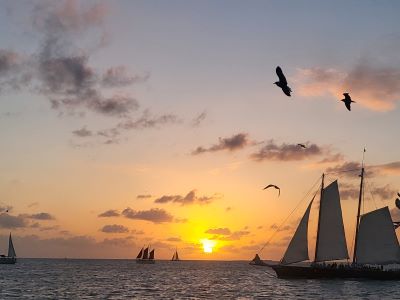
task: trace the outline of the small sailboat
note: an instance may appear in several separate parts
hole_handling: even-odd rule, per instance
[[[356,221],[354,248],[352,263],[336,262],[342,260],[349,260],[349,257],[345,234],[337,179],[324,188],[324,175],[323,173],[320,194],[319,213],[314,260],[307,265],[296,263],[310,261],[308,251],[308,226],[310,212],[314,197],[310,202],[293,236],[283,257],[278,265],[272,266],[278,278],[302,278],[306,279],[319,278],[365,278],[385,280],[390,279],[400,280],[400,269],[392,269],[382,266],[386,265],[400,263],[400,248],[388,206],[365,213],[360,215],[360,209],[362,205],[363,195],[364,167],[362,167],[360,176],[361,180]]]
[[[145,264],[154,264],[155,262],[154,256],[155,252],[155,249],[152,249],[149,253],[150,247],[149,245],[147,248],[145,248],[143,247],[138,254],[136,258],[136,263]]]
[[[257,253],[254,258],[249,263],[250,265],[263,266],[270,266],[270,264],[268,264],[261,260],[260,256]]]
[[[12,240],[11,234],[10,232],[9,239],[8,256],[2,255],[0,255],[0,264],[15,264],[17,260],[15,251]]]
[[[174,253],[172,258],[171,261],[180,261],[178,254],[177,249],[176,249],[175,253]]]

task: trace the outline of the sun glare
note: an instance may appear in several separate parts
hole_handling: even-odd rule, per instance
[[[206,239],[202,239],[201,242],[203,245],[203,251],[206,253],[212,253],[213,251],[213,249],[216,244],[216,242],[211,240]]]

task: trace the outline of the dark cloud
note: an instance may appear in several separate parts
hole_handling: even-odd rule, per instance
[[[87,127],[85,126],[80,129],[72,131],[73,134],[79,137],[88,137],[92,136],[92,131],[91,131],[85,128]]]
[[[183,240],[181,238],[177,237],[172,237],[165,239],[170,242],[180,242]]]
[[[23,228],[28,226],[28,221],[22,216],[21,215],[17,216],[10,215],[7,213],[1,213],[0,216],[0,228],[11,229]]]
[[[231,230],[230,232],[229,228],[217,228],[213,229],[209,229],[204,232],[208,234],[225,235],[231,235]]]
[[[297,143],[293,144],[288,144],[284,143],[280,145],[276,144],[273,140],[269,140],[266,145],[262,147],[259,151],[254,153],[250,156],[253,160],[258,161],[270,160],[277,161],[297,161],[315,157],[319,156],[327,151],[316,144],[311,144],[307,143],[307,147],[305,149],[297,145]]]
[[[359,187],[356,186],[356,185],[345,183],[340,183],[339,188],[340,192],[340,196],[342,200],[355,199],[357,199],[359,195]]]
[[[395,199],[397,195],[397,191],[388,184],[387,185],[380,187],[373,187],[371,191],[369,192],[371,192],[373,196],[377,196],[381,198],[382,200]]]
[[[131,75],[125,66],[119,66],[115,67],[112,67],[108,69],[102,77],[102,85],[105,87],[121,87],[131,85],[135,83],[137,83],[144,82],[148,80],[149,76],[148,74],[143,76],[135,75]]]
[[[240,133],[228,138],[219,138],[219,142],[217,144],[213,145],[208,148],[205,148],[201,146],[197,147],[193,152],[192,150],[192,155],[196,155],[207,152],[213,152],[226,150],[231,151],[233,151],[241,149],[251,144],[249,140],[248,135],[247,133]]]
[[[204,111],[198,115],[191,121],[191,125],[194,127],[197,127],[206,119],[207,115],[206,111]]]
[[[293,228],[289,225],[287,225],[280,227],[276,224],[272,224],[270,227],[270,229],[276,230],[278,232],[287,231],[292,229]]]
[[[381,173],[388,174],[399,175],[400,173],[400,161],[396,161],[390,163],[378,165],[373,166],[377,171]]]
[[[38,230],[42,231],[46,231],[57,230],[61,227],[57,225],[52,225],[54,226],[42,226],[38,227],[41,228]]]
[[[116,217],[120,216],[120,213],[116,210],[108,210],[98,215],[98,217]]]
[[[28,218],[36,220],[55,220],[55,217],[48,213],[42,212],[40,213],[39,213],[27,215],[25,216]]]
[[[106,225],[102,227],[100,231],[104,232],[105,233],[125,233],[129,232],[129,228],[126,227],[122,225],[112,224],[114,225]]]
[[[362,166],[359,162],[355,162],[349,161],[350,162],[345,162],[332,167],[328,167],[326,170],[326,173],[340,174],[349,177],[353,177],[359,175],[361,171]]]
[[[157,223],[171,222],[174,220],[173,216],[163,209],[154,208],[149,210],[138,211],[132,210],[132,209],[128,207],[122,211],[122,215],[130,219],[134,219],[150,221],[150,222]]]
[[[155,203],[160,203],[162,204],[171,202],[176,203],[178,203],[182,205],[201,204],[208,204],[217,199],[221,197],[220,196],[215,194],[216,195],[210,196],[200,196],[200,197],[196,195],[197,191],[193,190],[184,196],[178,195],[165,195],[161,197],[154,200]]]
[[[137,195],[137,199],[147,199],[152,197],[152,195],[148,194],[143,194],[141,195]]]

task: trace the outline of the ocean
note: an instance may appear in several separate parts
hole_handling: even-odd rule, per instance
[[[136,264],[134,260],[96,260],[74,259],[19,259],[16,265],[0,265],[0,299],[400,299],[400,281],[350,280],[287,280],[277,279],[272,269],[265,267],[250,266],[246,261],[223,262],[219,261],[182,261],[178,262],[164,261],[158,261],[153,265],[146,265]]]

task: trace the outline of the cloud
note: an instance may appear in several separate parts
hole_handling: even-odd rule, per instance
[[[142,195],[137,195],[137,199],[147,199],[152,197],[152,195],[148,194],[140,194]]]
[[[212,196],[200,196],[200,197],[196,195],[197,191],[193,190],[184,196],[178,195],[165,195],[161,197],[154,200],[154,203],[160,203],[162,204],[171,202],[174,203],[178,203],[182,205],[203,204],[208,204],[217,199],[221,197],[220,196],[216,194]]]
[[[261,162],[265,160],[282,161],[294,161],[302,160],[319,156],[327,152],[328,150],[319,146],[315,144],[311,144],[307,143],[307,148],[304,149],[296,144],[290,144],[284,143],[280,145],[276,144],[273,140],[269,140],[266,145],[262,147],[259,151],[251,154],[250,156],[253,160]]]
[[[196,127],[200,126],[201,123],[206,119],[207,115],[206,111],[203,111],[203,112],[196,116],[191,122],[192,127]]]
[[[248,138],[248,134],[246,133],[239,133],[227,138],[219,138],[219,142],[207,148],[205,148],[201,146],[197,147],[191,154],[194,155],[203,154],[201,153],[210,152],[222,151],[224,150],[233,151],[241,149],[251,144]]]
[[[92,136],[92,131],[91,131],[85,128],[87,127],[85,126],[80,129],[72,131],[73,134],[79,137],[88,137]]]
[[[6,212],[10,212],[11,211],[13,207],[11,206],[5,205],[1,205],[0,208],[0,213]]]
[[[22,216],[21,215],[17,216],[10,215],[7,213],[1,213],[0,216],[0,228],[11,229],[23,228],[28,226],[28,221]]]
[[[328,167],[326,170],[326,173],[333,173],[342,174],[343,176],[352,177],[359,174],[361,171],[362,165],[358,162],[348,161],[341,164],[336,165],[332,167]],[[372,174],[372,171],[369,171],[369,174]]]
[[[177,237],[171,237],[165,240],[168,240],[166,241],[173,242],[180,242],[183,240],[181,238]]]
[[[395,175],[399,175],[400,173],[400,161],[396,161],[394,162],[383,164],[373,166],[373,168],[383,174]]]
[[[350,184],[346,183],[340,183],[340,187],[339,185],[340,191],[340,196],[342,200],[355,199],[357,199],[359,196],[359,187],[358,187],[355,185]]]
[[[163,209],[153,208],[149,210],[137,211],[134,210],[128,207],[122,211],[122,215],[130,219],[134,219],[150,221],[150,222],[157,223],[172,222],[174,219],[172,215],[167,212]]]
[[[355,101],[366,108],[375,111],[388,111],[392,110],[396,107],[396,103],[400,101],[400,66],[385,64],[378,64],[371,59],[364,58],[357,63],[353,68],[348,71],[333,69],[315,68],[303,69],[299,69],[296,76],[297,87],[299,94],[307,97],[322,96],[329,94],[338,100],[342,98],[342,92],[349,92]]]
[[[121,87],[131,85],[135,83],[144,82],[148,80],[149,76],[148,74],[143,76],[135,75],[131,75],[125,66],[119,66],[115,67],[112,67],[106,70],[102,77],[102,81],[101,82],[104,87]]]
[[[292,229],[293,228],[289,225],[286,225],[279,228],[279,226],[278,225],[274,223],[274,225],[273,223],[270,227],[270,229],[276,230],[278,232],[287,231]]]
[[[165,114],[158,116],[152,116],[149,110],[145,110],[142,115],[142,116],[137,119],[129,119],[119,123],[117,127],[127,130],[137,129],[158,128],[162,125],[171,124],[176,124],[181,122],[177,115],[171,114]]]
[[[217,228],[213,229],[209,229],[204,232],[208,234],[225,235],[231,235],[231,230],[230,232],[229,228]]]
[[[116,217],[120,216],[120,213],[116,210],[108,210],[98,215],[98,217]]]
[[[112,224],[114,225],[106,225],[102,227],[100,231],[104,232],[105,233],[125,233],[129,232],[129,228],[126,227],[122,225]]]
[[[225,241],[232,241],[239,240],[243,237],[250,234],[250,231],[244,230],[239,230],[241,231],[236,231],[226,235],[224,234],[218,234],[214,235],[211,239]]]
[[[55,217],[48,213],[42,212],[40,213],[33,214],[27,215],[23,215],[26,216],[28,218],[36,220],[55,220]]]

